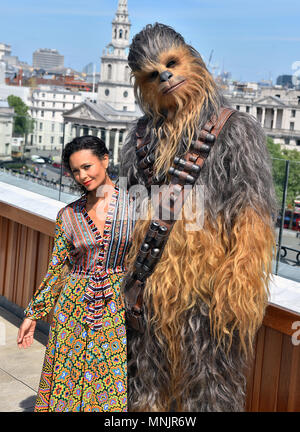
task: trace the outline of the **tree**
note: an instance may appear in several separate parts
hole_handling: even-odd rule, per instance
[[[28,106],[23,102],[21,98],[13,95],[9,95],[7,99],[9,106],[14,108],[15,114],[14,121],[13,134],[16,136],[23,136],[27,137],[27,135],[33,131],[33,127],[34,123],[33,119],[30,116],[28,112]]]
[[[291,150],[281,149],[279,144],[275,144],[273,140],[269,136],[267,139],[267,145],[272,161],[273,176],[276,193],[279,204],[282,202],[284,188],[285,174],[286,161],[289,160],[290,162],[288,183],[287,194],[287,204],[289,207],[293,207],[295,198],[300,194],[300,152],[297,150]]]

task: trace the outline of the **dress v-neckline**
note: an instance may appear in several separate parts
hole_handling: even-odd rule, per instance
[[[81,206],[83,214],[85,218],[97,241],[107,238],[110,232],[110,228],[113,217],[118,194],[120,189],[115,185],[109,204],[103,229],[103,235],[99,230],[93,219],[89,215],[86,208],[87,196],[82,197],[82,204]]]

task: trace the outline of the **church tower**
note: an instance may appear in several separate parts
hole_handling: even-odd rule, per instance
[[[134,112],[136,109],[133,87],[130,82],[130,71],[127,60],[130,36],[130,29],[131,25],[128,14],[127,0],[118,0],[118,8],[112,23],[112,40],[103,51],[101,59],[101,64],[100,81],[98,87],[98,101],[107,103],[116,110],[123,111],[129,111]]]

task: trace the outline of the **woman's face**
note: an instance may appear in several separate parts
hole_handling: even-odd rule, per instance
[[[93,154],[91,150],[86,149],[84,150],[80,150],[76,152],[71,155],[69,161],[70,165],[75,181],[85,187],[87,191],[91,191],[104,184],[106,179],[106,171],[109,162],[108,155],[103,156],[103,158],[101,161],[97,156]]]

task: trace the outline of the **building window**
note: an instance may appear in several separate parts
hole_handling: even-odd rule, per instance
[[[63,96],[63,99],[67,98],[66,97],[65,93]]]
[[[45,102],[43,100],[41,104],[44,108],[45,105]]]
[[[236,105],[236,109],[239,110],[240,110],[240,106],[238,105]]]
[[[52,114],[52,118],[56,117],[55,116],[55,111],[53,111]]]
[[[297,146],[300,146],[300,140],[297,140],[296,143]]]
[[[55,143],[54,142],[54,138],[55,137],[51,136],[51,144]]]
[[[63,107],[64,109],[66,104],[64,103],[63,103]]]
[[[286,145],[289,145],[289,141],[290,142],[289,138],[285,138],[284,141]]]
[[[105,95],[108,96],[110,92],[109,91],[107,88],[105,91]]]
[[[123,106],[123,111],[127,111],[127,106]]]
[[[55,128],[55,123],[52,123],[51,127],[51,131],[54,132]]]
[[[119,38],[122,38],[123,36],[123,31],[124,30],[120,29],[119,34]]]
[[[39,136],[39,144],[43,143],[42,142],[42,136]]]
[[[112,65],[110,64],[108,64],[108,79],[111,79],[112,77]]]
[[[128,92],[126,90],[123,94],[123,95],[125,98],[128,97]]]
[[[246,112],[249,113],[250,111],[250,106],[246,106]]]
[[[41,122],[40,124],[40,128],[38,129],[43,130],[43,123]]]
[[[280,94],[276,94],[275,97],[280,98]]]
[[[41,111],[41,117],[44,117],[44,111]]]
[[[125,81],[129,81],[130,77],[129,67],[127,66],[125,66]]]
[[[53,98],[56,98],[56,94],[53,94]]]
[[[73,95],[73,100],[75,100],[75,95]]]
[[[53,107],[55,107],[55,102],[53,102]]]
[[[293,117],[293,119],[296,115],[296,110],[292,109],[294,110],[291,110],[291,117]]]
[[[60,144],[63,144],[63,137],[60,137]]]
[[[41,97],[42,95],[43,99],[45,97],[45,93],[42,93]]]
[[[294,122],[290,122],[290,130],[294,131]]]

